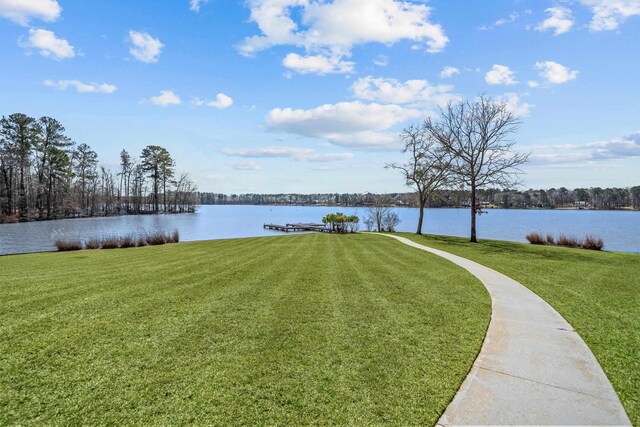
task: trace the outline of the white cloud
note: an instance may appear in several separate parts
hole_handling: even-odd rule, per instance
[[[593,142],[581,144],[568,144],[544,146],[534,146],[529,148],[534,152],[532,158],[540,163],[574,163],[579,162],[583,165],[585,161],[592,162],[601,162],[609,160],[613,160],[640,157],[640,131],[637,131],[623,137],[617,137],[609,140]]]
[[[190,8],[192,11],[199,12],[200,10],[200,8],[203,4],[208,2],[208,0],[190,0]]]
[[[425,80],[409,80],[402,83],[396,79],[386,78],[375,78],[371,76],[367,76],[359,79],[353,83],[351,89],[356,97],[365,100],[394,104],[412,104],[427,107],[441,106],[445,105],[450,101],[458,100],[461,97],[451,92],[454,86],[446,85],[433,85]]]
[[[181,104],[182,102],[179,96],[173,92],[169,90],[162,90],[158,96],[152,97],[150,98],[150,102],[156,105],[162,106],[166,106],[177,105]]]
[[[270,111],[266,118],[266,124],[271,130],[290,133],[313,138],[323,138],[336,145],[361,148],[378,149],[388,149],[391,144],[396,148],[397,138],[384,132],[380,132],[405,121],[421,117],[423,113],[418,110],[404,108],[398,105],[365,104],[359,101],[323,105],[319,107],[307,110],[287,108],[283,109],[277,108]]]
[[[261,170],[261,166],[257,163],[255,161],[249,160],[251,161],[247,161],[236,163],[233,165],[233,169],[238,170],[246,171],[250,170],[254,171]]]
[[[529,116],[531,108],[535,107],[521,100],[520,95],[514,93],[508,92],[503,95],[495,98],[500,102],[506,104],[507,109],[512,112],[515,116],[520,117],[524,117]]]
[[[353,133],[362,131],[383,130],[412,118],[419,118],[422,114],[419,110],[406,109],[397,105],[365,104],[358,101],[323,105],[319,107],[307,110],[287,108],[283,109],[277,108],[270,111],[267,116],[266,122],[268,127],[272,129],[306,136],[321,137],[328,134]]]
[[[536,62],[535,67],[540,71],[539,75],[546,80],[546,83],[551,84],[562,84],[577,78],[579,72],[571,69],[553,61],[544,61],[542,62]]]
[[[249,149],[234,149],[228,148],[222,150],[222,153],[229,156],[251,158],[301,158],[306,155],[313,153],[316,150],[309,148],[282,146],[270,146],[266,147]]]
[[[348,148],[357,149],[368,151],[398,151],[401,147],[401,139],[397,133],[366,131],[363,132],[359,132],[343,134],[328,134],[324,137],[330,141],[332,145],[340,146]]]
[[[574,23],[572,12],[568,7],[552,7],[545,10],[549,15],[549,17],[539,24],[536,28],[537,31],[542,31],[553,30],[555,35],[559,35],[570,31]]]
[[[223,149],[222,153],[228,156],[250,158],[290,158],[297,161],[320,162],[330,162],[344,160],[353,158],[353,153],[317,153],[316,150],[310,148],[283,146],[268,146],[266,147],[247,149]],[[256,162],[248,162],[252,167]],[[247,165],[245,162],[243,165]]]
[[[442,78],[449,78],[457,74],[461,74],[458,68],[450,66],[445,66],[447,67],[444,67],[440,74],[441,79]]]
[[[580,0],[583,5],[591,9],[593,16],[589,26],[591,30],[596,31],[616,30],[627,18],[634,16],[640,16],[640,1],[636,0]]]
[[[376,65],[382,67],[384,67],[388,65],[389,64],[389,60],[387,56],[385,55],[378,55],[372,62]]]
[[[485,25],[484,25],[478,29],[480,30],[485,31],[492,29],[496,27],[505,25],[506,24],[514,22],[519,18],[519,14],[517,12],[513,12],[507,18],[503,18],[499,19],[489,26]]]
[[[508,18],[504,18],[497,20],[494,24],[494,26],[500,26],[505,25],[505,24],[514,22],[518,19],[519,15],[518,13],[514,12],[510,14]]]
[[[485,80],[488,84],[493,85],[512,85],[517,83],[514,77],[514,72],[507,66],[496,64],[494,64],[491,70],[485,74]]]
[[[396,0],[335,0],[331,2],[300,0],[249,0],[251,15],[250,19],[258,25],[261,34],[245,38],[239,47],[240,53],[249,56],[271,47],[281,45],[291,45],[303,48],[308,54],[340,59],[350,56],[351,49],[355,46],[370,43],[379,43],[391,45],[402,40],[409,40],[421,45],[429,52],[439,52],[448,44],[448,39],[440,25],[431,23],[429,19],[431,8],[425,5]]]
[[[66,90],[71,87],[80,93],[99,93],[110,94],[116,91],[118,88],[114,85],[105,83],[100,84],[98,83],[84,83],[78,80],[61,80],[55,81],[49,80],[45,80],[43,85],[55,88],[59,90]]]
[[[75,51],[73,46],[71,46],[67,40],[59,38],[51,31],[40,29],[30,29],[27,41],[20,39],[18,43],[21,47],[37,49],[42,56],[58,60],[72,58],[75,56]]]
[[[285,67],[293,70],[301,74],[313,73],[321,75],[333,73],[352,73],[354,68],[354,62],[342,61],[339,56],[332,56],[314,55],[302,56],[295,53],[290,53],[283,59],[282,63]]]
[[[232,98],[228,96],[223,93],[218,93],[216,96],[216,100],[214,101],[203,100],[198,98],[195,98],[192,103],[196,106],[205,106],[212,107],[220,109],[225,109],[233,105],[234,102]]]
[[[590,143],[586,144],[584,147],[591,150],[591,158],[595,160],[616,159],[635,157],[640,157],[640,131],[637,131],[621,138],[615,138],[610,140]]]
[[[318,154],[313,154],[305,156],[305,160],[311,162],[330,162],[350,159],[355,156],[351,153],[320,153]]]
[[[8,19],[21,25],[28,25],[31,19],[37,19],[49,22],[56,21],[59,17],[62,9],[56,0],[0,0],[0,16]]]
[[[164,45],[160,41],[159,39],[152,37],[149,33],[130,30],[129,33],[129,42],[133,45],[129,50],[130,54],[135,58],[140,61],[148,63],[154,63],[158,62],[158,58]]]

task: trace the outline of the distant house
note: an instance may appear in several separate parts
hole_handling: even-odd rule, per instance
[[[578,209],[587,209],[591,206],[589,202],[583,201],[578,201],[574,202],[574,207]]]

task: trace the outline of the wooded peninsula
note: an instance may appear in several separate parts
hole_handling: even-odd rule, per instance
[[[154,145],[145,146],[138,159],[124,149],[120,153],[120,169],[115,173],[98,164],[98,154],[86,144],[76,144],[66,133],[65,129],[59,121],[50,117],[34,118],[18,113],[0,118],[0,223],[7,222],[101,216],[158,213],[175,213],[194,212],[196,203],[196,186],[187,174],[176,175],[175,162],[165,148]]]

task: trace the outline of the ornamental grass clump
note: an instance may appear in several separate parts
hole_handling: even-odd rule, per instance
[[[584,249],[594,250],[598,250],[599,251],[603,249],[604,245],[602,238],[589,235],[587,235],[582,245]]]
[[[134,247],[136,246],[136,242],[134,237],[130,235],[126,235],[120,239],[120,248],[127,248]]]
[[[112,236],[104,238],[103,237],[102,244],[102,249],[116,249],[120,247],[121,242],[121,238],[120,238],[116,236]]]
[[[167,237],[164,233],[160,232],[153,232],[155,233],[151,233],[146,236],[146,241],[148,245],[162,245],[167,243]]]
[[[85,242],[85,249],[91,250],[96,249],[100,249],[101,247],[101,243],[100,239],[96,238],[91,238]]]
[[[74,241],[68,241],[59,239],[54,242],[59,251],[104,249],[110,249],[140,247],[150,245],[161,245],[169,243],[178,243],[180,238],[178,229],[170,232],[162,232],[158,231],[137,237],[134,235],[126,235],[121,237],[117,236],[108,236],[100,238],[91,238],[85,241],[84,246],[80,240]]]
[[[532,232],[527,235],[526,238],[529,242],[530,243],[536,245],[542,245],[546,244],[546,240],[544,238],[541,233],[536,232]]]
[[[572,248],[578,248],[592,250],[602,250],[604,246],[602,238],[590,235],[587,235],[583,241],[573,236],[569,236],[561,233],[556,240],[552,234],[547,234],[543,237],[542,233],[536,232],[532,232],[527,235],[526,238],[531,244],[553,246],[558,246]]]
[[[572,248],[581,247],[581,243],[577,238],[573,236],[569,236],[562,234],[558,237],[558,239],[555,245],[559,246]]]
[[[58,251],[75,251],[82,250],[83,248],[82,241],[78,240],[67,241],[59,239],[55,241],[55,245]]]

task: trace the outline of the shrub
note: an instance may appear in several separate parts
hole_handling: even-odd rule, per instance
[[[169,234],[168,241],[168,243],[178,243],[180,239],[179,235],[179,231],[177,229],[175,230]]]
[[[578,239],[572,236],[567,236],[563,234],[561,234],[558,239],[556,244],[559,246],[567,247],[572,248],[580,247],[582,245],[581,244],[578,240]]]
[[[603,240],[599,237],[591,236],[592,235],[587,235],[582,245],[583,248],[591,250],[601,250],[604,246]]]
[[[59,252],[60,251],[73,251],[82,250],[83,248],[82,242],[78,240],[70,241],[65,241],[59,239],[55,241],[55,245]]]
[[[164,233],[160,232],[153,232],[155,233],[148,234],[146,238],[146,241],[148,245],[162,245],[167,243],[167,237]]]
[[[603,240],[599,237],[596,237],[588,234],[583,241],[580,240],[575,237],[562,234],[555,240],[553,234],[547,234],[545,239],[539,232],[533,232],[526,236],[527,240],[532,244],[556,246],[559,246],[571,248],[580,248],[594,250],[602,250],[604,246]]]
[[[385,213],[382,219],[383,231],[394,232],[396,228],[400,223],[401,221],[397,213],[393,211],[388,211],[390,212]]]
[[[137,247],[142,247],[147,245],[147,242],[144,236],[141,236],[137,239],[136,244]]]
[[[92,239],[87,240],[85,244],[85,248],[91,250],[96,249],[100,249],[101,247],[101,242],[99,239],[95,238],[90,238]]]
[[[322,219],[323,224],[327,226],[334,232],[343,234],[357,231],[357,224],[359,220],[358,216],[354,215],[348,216],[340,212],[325,215]]]
[[[105,238],[102,241],[102,249],[116,249],[120,247],[120,238],[116,236],[113,236]]]
[[[529,242],[530,243],[536,245],[544,245],[545,243],[546,242],[541,233],[535,232],[531,232],[533,233],[529,233],[526,237]]]
[[[123,248],[127,248],[134,247],[136,246],[136,242],[133,236],[129,235],[125,236],[120,239],[120,247]]]

